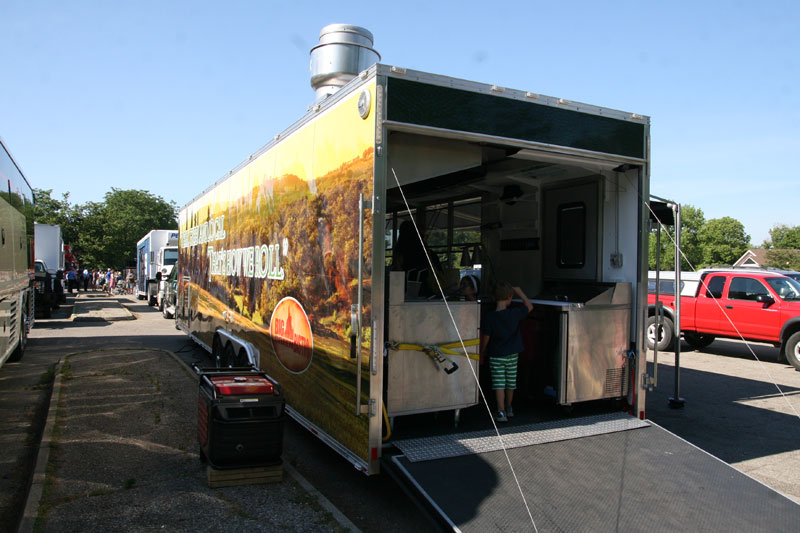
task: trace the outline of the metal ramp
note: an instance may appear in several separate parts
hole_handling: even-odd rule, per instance
[[[467,433],[443,435],[394,441],[393,443],[409,461],[416,462],[481,453],[541,444],[646,427],[648,423],[620,412],[515,426],[499,425],[501,439],[493,429]]]
[[[634,431],[614,431],[515,447],[506,446],[513,474],[503,451],[488,451],[413,461],[404,455],[384,458],[386,468],[447,529],[458,531],[533,531],[535,525],[537,532],[564,531],[576,532],[613,531],[682,531],[705,532],[734,531],[796,531],[800,520],[800,505],[655,424],[651,422]],[[478,436],[466,438],[462,435],[451,445],[462,450],[482,444]],[[538,431],[573,434],[571,428],[526,430],[525,440]],[[419,442],[401,443],[413,454],[420,453],[412,445],[423,445],[424,439],[413,439]],[[608,427],[616,422],[611,420],[598,425]],[[503,430],[508,434],[514,430],[513,426]]]

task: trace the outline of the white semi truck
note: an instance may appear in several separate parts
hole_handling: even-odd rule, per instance
[[[149,305],[156,305],[160,280],[168,276],[178,261],[178,230],[152,230],[138,241],[136,256],[137,265],[136,274],[137,278],[136,285],[137,299],[147,299]]]
[[[647,292],[650,149],[649,117],[548,96],[380,64],[369,32],[356,26],[335,25],[324,28],[311,54],[312,84],[318,95],[306,114],[181,209],[176,325],[208,350],[220,366],[254,365],[277,380],[284,390],[288,414],[368,475],[388,470],[448,529],[474,531],[790,530],[800,521],[800,506],[646,420],[645,397],[650,386],[643,333]],[[481,314],[493,309],[491,286],[505,279],[531,295],[534,309],[521,326],[525,349],[520,355],[513,423],[496,429],[492,421],[493,397],[477,352]],[[433,259],[412,271],[397,260],[398,227],[413,220],[415,238],[422,236]],[[455,291],[463,272],[480,273],[479,301],[460,299]]]

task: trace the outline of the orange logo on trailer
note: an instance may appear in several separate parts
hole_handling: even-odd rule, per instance
[[[309,320],[301,304],[293,298],[287,297],[280,301],[273,311],[270,322],[270,333],[274,350],[279,361],[286,369],[294,373],[302,373],[310,366],[313,348],[313,339]]]

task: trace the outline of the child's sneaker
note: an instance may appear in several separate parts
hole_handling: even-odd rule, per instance
[[[512,418],[514,417],[514,413],[513,408],[512,406],[508,406],[505,412],[507,418]]]
[[[506,422],[509,420],[508,419],[505,412],[501,410],[498,410],[495,416],[496,421],[502,422]]]

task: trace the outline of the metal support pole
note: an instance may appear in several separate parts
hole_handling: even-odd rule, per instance
[[[675,216],[675,315],[673,336],[673,342],[675,353],[675,363],[674,367],[675,379],[675,385],[674,396],[669,399],[669,406],[674,409],[678,409],[683,408],[685,401],[680,395],[680,339],[681,318],[681,210],[680,204],[674,204],[673,208]]]

